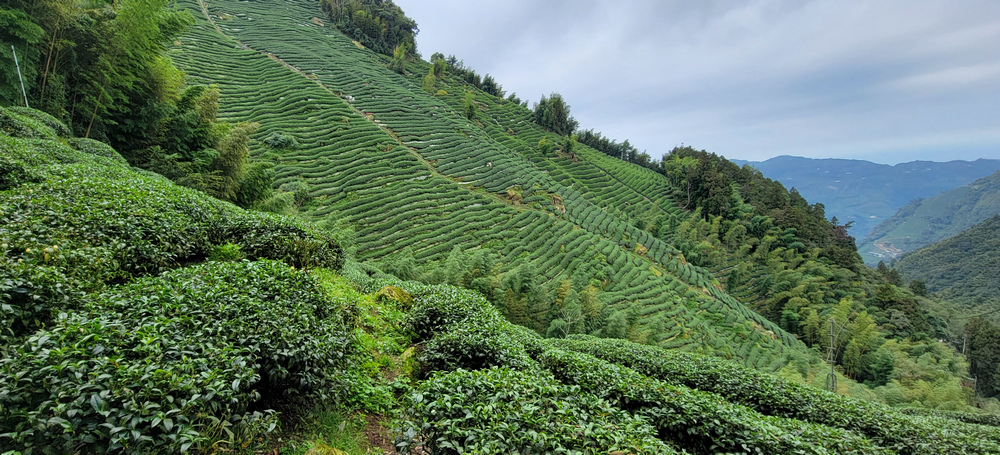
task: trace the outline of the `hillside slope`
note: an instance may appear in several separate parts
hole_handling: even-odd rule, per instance
[[[994,311],[1000,308],[1000,282],[997,278],[1000,274],[1000,213],[955,236],[905,255],[897,262],[895,267],[906,280],[925,280],[929,291],[940,293],[947,298],[977,311]]]
[[[108,145],[56,135],[51,116],[0,109],[0,242],[5,246],[0,276],[4,348],[0,352],[0,444],[15,453],[304,453],[292,423],[306,410],[334,407],[350,413],[388,413],[400,417],[390,433],[402,453],[717,453],[985,454],[1000,451],[1000,433],[992,416],[960,413],[910,415],[791,382],[718,358],[581,335],[565,340],[544,339],[505,320],[480,294],[450,286],[406,282],[354,261],[343,262],[340,246],[310,226],[286,217],[249,212],[128,166]],[[10,124],[29,125],[11,137]]]
[[[993,216],[1000,213],[1000,171],[966,185],[934,196],[914,201],[902,208],[892,217],[877,226],[869,237],[859,243],[859,251],[865,256],[874,258],[881,257],[886,261],[956,235]]]
[[[824,203],[828,217],[836,216],[841,223],[854,222],[851,232],[858,239],[866,237],[878,225],[896,213],[900,208],[918,198],[927,198],[972,182],[1000,169],[1000,160],[981,159],[974,162],[958,161],[940,162],[915,161],[891,166],[859,160],[831,159],[814,159],[786,156],[780,156],[761,162],[733,161],[739,164],[748,164],[762,171],[765,176],[780,181],[787,187],[796,189],[810,201]],[[877,263],[878,259],[862,251],[862,257],[871,265]]]
[[[596,284],[606,308],[589,323],[589,331],[602,329],[608,315],[619,311],[628,318],[628,336],[663,346],[717,353],[760,368],[776,369],[785,363],[789,352],[802,350],[803,344],[726,293],[711,273],[687,263],[674,247],[633,223],[636,212],[688,217],[655,187],[666,183],[661,179],[639,179],[626,164],[609,160],[589,168],[597,174],[577,177],[577,182],[589,181],[592,186],[560,183],[548,171],[490,133],[491,122],[472,122],[409,80],[386,69],[386,59],[362,48],[322,22],[317,4],[305,0],[268,4],[224,0],[207,2],[205,11],[192,0],[178,3],[199,13],[198,22],[171,51],[172,58],[198,83],[217,84],[222,95],[220,117],[260,122],[259,139],[275,133],[292,135],[300,145],[297,149],[270,150],[260,146],[255,153],[275,160],[280,183],[305,182],[314,202],[302,209],[302,215],[319,221],[332,215],[345,218],[356,227],[359,260],[377,260],[389,269],[412,260],[422,264],[443,262],[454,255],[492,257],[496,267],[505,272],[502,283],[479,283],[507,304],[502,309],[511,320],[546,324],[558,310],[547,296],[537,296],[537,289],[552,288],[567,280],[579,294]],[[530,123],[528,109],[506,102],[501,111],[510,126]],[[597,197],[591,190],[602,186],[614,182]]]

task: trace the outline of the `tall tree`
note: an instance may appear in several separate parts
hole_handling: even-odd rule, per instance
[[[21,105],[25,103],[22,87],[26,90],[33,90],[36,83],[37,73],[37,65],[41,55],[39,45],[44,35],[44,30],[32,20],[30,16],[21,9],[0,7],[0,105]]]
[[[541,99],[535,106],[534,110],[535,118],[535,122],[539,125],[563,136],[569,135],[575,131],[579,123],[570,116],[570,106],[565,102],[560,94],[553,93],[547,98],[543,95]]]

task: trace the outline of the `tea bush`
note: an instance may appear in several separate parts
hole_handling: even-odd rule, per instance
[[[113,148],[111,146],[99,141],[87,138],[72,138],[67,142],[75,149],[88,154],[110,158],[123,164],[128,164],[126,160]]]
[[[176,453],[205,448],[221,439],[230,445],[274,429],[277,422],[271,411],[259,412],[279,400],[337,398],[349,387],[342,379],[351,368],[352,336],[343,316],[353,310],[332,304],[310,274],[275,261],[209,263],[164,273],[106,292],[87,304],[84,312],[59,315],[51,328],[36,332],[0,361],[0,429],[0,445],[28,453],[67,452],[102,453],[111,451]]]
[[[673,441],[682,447],[695,453],[737,452],[779,454],[809,454],[840,453],[877,454],[890,452],[875,447],[869,442],[850,432],[794,420],[765,416],[743,406],[732,404],[715,394],[662,383],[627,368],[609,363],[588,355],[554,349],[550,349],[538,356],[538,361],[558,379],[565,383],[575,385],[606,400],[615,407],[626,410],[652,424],[661,438]]]
[[[23,336],[42,325],[60,310],[78,307],[84,294],[101,290],[108,283],[122,282],[205,259],[215,245],[236,244],[248,259],[277,259],[299,268],[320,266],[338,269],[343,263],[342,247],[329,235],[295,219],[246,211],[162,179],[138,173],[115,159],[80,152],[53,140],[31,140],[0,136],[0,168],[11,171],[2,178],[4,191],[0,192],[0,247],[4,253],[0,261],[0,338]]]
[[[1000,435],[993,431],[981,431],[974,425],[956,426],[941,418],[907,416],[879,404],[865,402],[792,382],[720,359],[644,346],[621,340],[607,340],[575,335],[574,339],[553,341],[558,347],[589,354],[617,365],[627,365],[641,373],[668,383],[716,393],[731,402],[745,405],[763,414],[793,418],[821,425],[847,429],[866,436],[876,445],[901,453],[955,454],[974,453],[1000,453]]]
[[[563,453],[586,454],[610,453],[670,454],[679,452],[657,439],[655,431],[645,422],[575,386],[563,385],[549,375],[523,372],[504,368],[492,368],[476,371],[458,370],[437,375],[419,385],[404,398],[405,413],[396,425],[397,445],[402,454],[419,453],[450,454],[473,453],[483,454],[506,453]]]

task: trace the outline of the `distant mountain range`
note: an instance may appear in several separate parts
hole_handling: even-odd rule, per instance
[[[929,198],[917,200],[905,206],[895,215],[877,226],[868,238],[858,242],[858,250],[865,258],[872,258],[876,263],[880,258],[891,259],[903,253],[911,252],[961,233],[991,217],[1000,213],[1000,171],[991,175],[977,180],[971,184],[954,189]]]
[[[900,208],[917,199],[928,198],[965,185],[1000,170],[1000,160],[986,159],[942,162],[916,161],[894,165],[879,164],[861,160],[835,159],[816,159],[787,156],[780,156],[761,162],[730,160],[740,165],[748,164],[760,170],[765,176],[776,180],[790,188],[794,188],[809,201],[823,203],[828,217],[836,217],[840,223],[854,222],[850,232],[861,243],[879,224],[893,216]],[[875,264],[881,258],[861,252],[867,264]]]

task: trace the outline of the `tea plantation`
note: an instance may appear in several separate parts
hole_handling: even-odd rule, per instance
[[[629,315],[630,332],[665,347],[712,352],[772,372],[787,363],[789,352],[803,349],[800,342],[723,291],[718,280],[705,270],[688,264],[671,244],[634,225],[635,215],[651,211],[685,220],[689,215],[670,200],[664,179],[593,151],[580,150],[585,159],[568,180],[530,158],[523,144],[539,142],[540,129],[526,127],[529,111],[511,103],[501,104],[498,122],[473,123],[447,102],[424,92],[418,85],[387,69],[384,58],[358,46],[336,30],[312,20],[319,12],[311,1],[293,1],[275,5],[249,2],[205,1],[207,17],[195,1],[178,3],[198,13],[198,21],[171,51],[172,58],[186,71],[193,82],[218,85],[221,94],[220,115],[230,121],[250,120],[261,123],[257,138],[279,133],[295,137],[298,148],[276,150],[258,146],[257,155],[274,159],[279,183],[305,182],[313,201],[299,213],[318,222],[333,213],[355,226],[358,260],[399,261],[409,251],[417,264],[443,262],[454,249],[471,254],[482,250],[496,255],[500,272],[528,268],[545,289],[576,277],[577,283],[599,282],[605,317],[618,309]],[[510,141],[506,126],[525,125]],[[736,336],[733,325],[746,328]]]
[[[79,106],[69,126],[41,110],[0,106],[0,404],[0,455],[119,453],[671,454],[692,453],[817,454],[1000,454],[1000,418],[971,412],[958,378],[966,366],[927,336],[944,324],[887,285],[870,287],[870,272],[839,267],[791,230],[743,203],[734,183],[732,219],[702,213],[668,171],[635,165],[542,127],[521,102],[496,96],[453,66],[441,73],[400,46],[392,56],[373,52],[361,42],[385,47],[386,22],[364,10],[392,2],[177,0],[167,39],[157,81],[178,83],[169,102],[148,104],[149,136],[225,138],[234,125],[253,132],[247,141],[254,160],[225,169],[219,150],[183,150],[171,156],[154,139],[117,137],[115,144],[143,144],[145,149],[116,148],[80,135]],[[937,383],[959,390],[935,410],[890,408],[857,381],[846,357],[837,364],[847,388],[871,395],[864,401],[804,385],[822,381],[817,312],[850,329],[857,364],[900,364],[893,384],[901,402],[918,404]],[[140,168],[140,157],[169,171],[169,163],[188,167],[187,179],[251,181],[243,166],[268,179],[259,199],[235,199],[248,211]],[[899,312],[927,332],[888,341],[867,309]],[[101,134],[141,124],[94,100],[91,124],[101,108]],[[80,17],[114,16],[117,7],[78,10]],[[357,25],[354,37],[339,32],[336,19]],[[190,142],[220,149],[222,140]],[[175,63],[186,75],[164,68]]]
[[[716,357],[581,335],[549,340],[509,322],[479,293],[451,286],[402,281],[371,266],[344,260],[342,247],[323,232],[291,218],[248,212],[126,165],[110,146],[70,138],[56,120],[35,110],[2,109],[0,163],[5,171],[0,199],[0,241],[5,252],[0,275],[4,345],[0,365],[0,442],[6,453],[194,453],[241,452],[302,447],[295,422],[305,409],[330,408],[394,416],[385,425],[400,453],[998,453],[1000,432],[996,420],[964,413],[908,414],[801,385]]]

